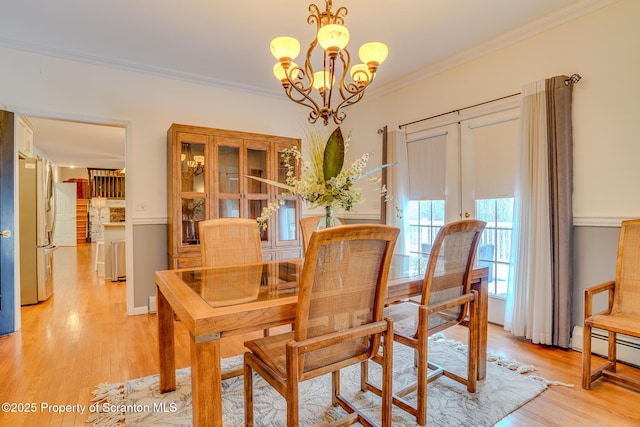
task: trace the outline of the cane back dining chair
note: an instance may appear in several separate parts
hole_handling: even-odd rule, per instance
[[[386,308],[384,315],[392,318],[394,323],[394,341],[414,349],[416,354],[417,382],[393,393],[393,403],[415,417],[418,425],[426,425],[427,384],[443,375],[466,385],[469,392],[476,392],[477,364],[477,344],[479,333],[477,306],[477,292],[470,290],[470,274],[473,268],[476,250],[486,222],[474,220],[462,220],[444,225],[438,233],[433,243],[423,281],[422,292],[419,303],[414,299],[404,301]],[[467,378],[428,361],[428,336],[460,323],[465,323],[469,326]],[[365,366],[362,378],[362,389],[380,393],[380,388],[368,380]],[[405,397],[417,390],[416,405],[412,405]],[[378,363],[379,355],[372,359]]]
[[[253,219],[237,218],[217,218],[199,222],[199,229],[202,263],[203,267],[217,267],[241,264],[259,263],[263,261],[260,235],[257,222]],[[228,283],[225,290],[217,286],[217,292],[235,293],[239,302],[243,297],[249,298],[259,290],[254,287],[250,289],[238,289],[237,284]],[[230,295],[220,295],[219,299],[228,303]],[[241,371],[233,371],[223,376],[227,377],[241,374]],[[269,335],[269,329],[264,329],[264,336]],[[211,295],[208,300],[214,301],[215,297]],[[245,285],[249,282],[241,282]]]
[[[220,218],[199,221],[199,230],[202,261],[202,265],[206,267],[262,262],[262,250],[259,230],[256,220],[240,218]]]
[[[616,344],[617,334],[622,334],[640,338],[640,219],[622,221],[618,245],[615,280],[592,287],[585,290],[583,342],[582,385],[584,389],[590,389],[594,380],[604,377],[613,381],[640,389],[640,380],[617,372],[617,353]],[[595,369],[591,370],[591,348],[592,328],[596,328],[606,331],[608,335],[607,361]],[[593,296],[608,290],[608,304],[606,309],[593,315]]]
[[[300,221],[302,239],[303,247],[303,254],[305,253],[312,233],[317,229],[318,222],[326,216],[314,216],[301,218]],[[337,218],[341,225],[345,224],[344,218]]]
[[[311,237],[300,278],[294,331],[244,342],[249,351],[245,353],[245,425],[253,426],[253,371],[262,376],[287,401],[287,427],[297,426],[299,417],[298,398],[299,383],[328,373],[332,373],[332,404],[343,408],[349,414],[334,425],[348,425],[358,422],[367,426],[373,425],[372,421],[362,414],[340,394],[340,369],[359,363],[376,354],[382,341],[384,345],[381,418],[383,426],[391,426],[391,387],[393,335],[393,323],[383,317],[389,267],[399,228],[372,224],[335,227],[317,231]]]

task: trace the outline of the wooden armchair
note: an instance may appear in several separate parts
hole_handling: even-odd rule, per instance
[[[300,280],[294,331],[249,341],[244,344],[251,351],[245,353],[245,426],[252,426],[254,422],[252,380],[253,371],[259,374],[287,400],[287,423],[289,427],[298,425],[298,395],[299,383],[332,372],[332,404],[341,406],[349,414],[344,420],[331,425],[348,425],[358,422],[368,426],[374,425],[340,394],[340,369],[360,363],[376,354],[382,340],[384,344],[382,392],[382,426],[391,426],[392,339],[393,323],[383,317],[389,267],[399,229],[381,225],[351,225],[316,231],[311,237]]]
[[[585,290],[583,344],[582,385],[584,389],[590,389],[593,381],[599,378],[604,377],[616,382],[640,389],[640,383],[638,379],[622,375],[617,372],[616,337],[618,333],[640,338],[640,219],[622,221],[618,247],[615,281],[610,281]],[[592,328],[598,328],[608,332],[608,361],[595,369],[591,370],[591,344]],[[608,291],[608,308],[599,313],[593,315],[593,296],[604,291]]]
[[[478,365],[477,352],[479,329],[477,299],[477,292],[470,289],[470,274],[473,268],[476,250],[486,223],[474,220],[463,220],[444,225],[440,230],[433,244],[424,278],[420,302],[409,300],[385,308],[385,316],[391,317],[394,322],[394,340],[416,350],[417,382],[402,390],[394,391],[393,403],[415,417],[418,425],[426,425],[427,384],[444,375],[466,385],[469,392],[475,392]],[[428,361],[428,336],[460,323],[468,323],[469,330],[467,379]],[[368,381],[366,368],[362,377],[362,389],[381,394],[380,388]],[[413,406],[403,397],[417,390],[417,405]],[[379,363],[379,355],[372,359]],[[467,307],[470,315],[466,322]]]
[[[312,233],[317,229],[317,225],[320,220],[324,218],[324,216],[314,216],[301,218],[300,221],[302,239],[303,247],[303,254],[305,253]],[[337,218],[343,226],[346,222],[341,218]]]

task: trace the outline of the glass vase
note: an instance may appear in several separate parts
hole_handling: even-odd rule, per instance
[[[318,230],[332,227],[341,225],[340,221],[337,218],[334,214],[332,206],[325,206],[325,214],[318,222],[316,228]]]

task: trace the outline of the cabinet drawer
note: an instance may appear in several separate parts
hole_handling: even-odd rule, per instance
[[[176,258],[176,268],[196,268],[201,266],[201,258],[199,257],[178,257],[180,258]]]

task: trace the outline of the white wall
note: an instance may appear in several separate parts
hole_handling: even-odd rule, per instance
[[[401,124],[519,92],[524,83],[558,75],[578,73],[584,78],[574,87],[573,119],[574,139],[574,215],[576,219],[597,222],[599,218],[640,217],[640,192],[637,186],[640,181],[640,140],[639,136],[640,107],[640,0],[622,0],[538,35],[430,77],[393,93],[361,101],[361,105],[351,107],[344,125],[354,129],[353,149],[359,151],[369,144],[378,128],[388,124],[392,130]],[[378,71],[384,74],[384,63]],[[394,60],[391,52],[389,61]],[[438,41],[424,41],[428,44]]]

